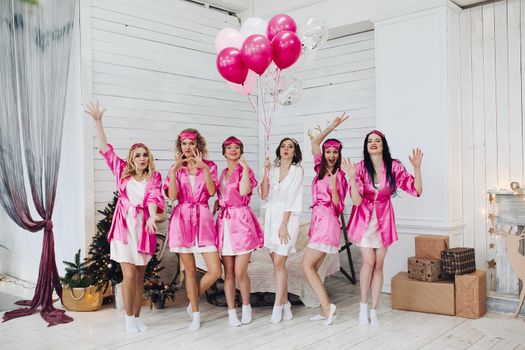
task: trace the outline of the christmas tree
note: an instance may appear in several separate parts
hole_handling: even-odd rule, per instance
[[[113,200],[102,210],[97,211],[104,216],[97,224],[97,231],[89,248],[86,260],[90,263],[87,273],[92,279],[98,290],[104,287],[104,293],[110,282],[112,286],[122,281],[122,272],[119,264],[111,260],[110,259],[110,245],[107,238],[112,222],[114,212],[118,198],[117,192],[114,192]]]
[[[120,264],[110,259],[110,245],[107,238],[112,222],[114,212],[118,198],[118,193],[114,192],[113,200],[102,210],[97,211],[104,216],[97,224],[97,231],[89,248],[88,255],[85,261],[90,264],[87,270],[87,275],[91,277],[93,284],[97,285],[97,290],[104,288],[104,293],[110,282],[112,286],[123,281]],[[158,274],[164,267],[159,267],[160,260],[154,255],[148,264],[145,274],[145,280],[147,281],[153,278],[158,278]]]

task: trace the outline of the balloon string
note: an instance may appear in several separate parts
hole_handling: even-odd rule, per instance
[[[281,73],[281,69],[277,69],[276,73],[276,77],[275,79],[276,83],[275,88],[275,92],[273,98],[273,103],[272,110],[275,111],[276,104],[279,88],[280,77]]]
[[[266,151],[266,158],[269,157],[269,142],[271,127],[271,122],[268,115],[267,116],[265,105],[265,94],[264,87],[262,83],[259,84],[260,88],[260,95],[261,97],[263,114],[264,118],[260,118],[263,125],[265,129]]]
[[[257,107],[256,107],[251,95],[246,95],[255,113],[256,111],[257,113]]]

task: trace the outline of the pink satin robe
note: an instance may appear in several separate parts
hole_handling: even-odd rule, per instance
[[[178,203],[173,210],[169,221],[168,234],[168,245],[170,248],[177,247],[183,247],[188,248],[196,245],[196,238],[199,247],[212,246],[217,246],[217,236],[213,219],[208,203],[210,195],[206,186],[206,179],[204,171],[198,168],[195,176],[194,191],[192,188],[189,176],[189,172],[187,168],[181,168],[176,172],[177,190],[178,188],[177,199]],[[217,167],[214,162],[207,160],[202,160],[208,165],[211,176],[215,184],[216,191],[218,187],[217,176]],[[168,196],[170,181],[171,168],[166,178],[164,185],[164,191]]]
[[[341,225],[339,219],[339,215],[344,211],[344,201],[348,186],[345,174],[341,168],[337,173],[337,178],[336,182],[337,192],[339,196],[339,202],[337,207],[332,200],[330,181],[330,176],[325,175],[323,179],[319,180],[318,175],[321,164],[322,154],[314,155],[314,168],[316,175],[312,182],[312,197],[313,201],[312,210],[311,223],[309,233],[310,243],[321,244],[339,248],[341,235]]]
[[[119,197],[116,205],[112,223],[108,236],[109,243],[114,239],[122,242],[128,244],[128,230],[126,222],[126,217],[128,210],[132,210],[132,214],[136,218],[139,212],[143,214],[141,234],[138,243],[137,251],[151,255],[154,255],[156,247],[156,235],[147,233],[145,229],[149,216],[148,204],[157,204],[157,212],[164,212],[165,201],[161,191],[162,183],[161,174],[155,171],[153,175],[147,181],[143,202],[136,206],[131,203],[126,192],[126,186],[131,177],[121,179],[122,174],[126,166],[126,162],[117,156],[110,144],[107,152],[100,152],[109,167],[115,176]]]
[[[223,224],[227,219],[232,249],[235,252],[239,252],[251,250],[262,247],[264,242],[264,235],[257,218],[249,206],[253,189],[257,187],[257,181],[251,169],[249,170],[250,184],[250,192],[243,197],[240,193],[240,184],[243,170],[242,166],[238,164],[236,168],[228,179],[225,179],[228,168],[224,169],[221,174],[218,196],[220,207],[216,222],[216,226],[219,238],[219,249],[222,249],[223,241]]]
[[[383,164],[380,180],[380,189],[376,197],[376,193],[369,175],[363,161],[357,163],[356,174],[356,183],[359,193],[363,199],[359,206],[353,206],[348,226],[348,236],[351,241],[358,243],[360,242],[369,224],[372,213],[375,207],[381,239],[384,247],[388,247],[394,242],[398,240],[395,222],[395,217],[391,197],[390,189],[386,176],[385,165]],[[394,160],[392,164],[392,172],[395,178],[397,188],[402,190],[413,196],[420,196],[417,192],[414,184],[415,178],[404,167],[400,161]],[[348,192],[351,193],[351,187]]]

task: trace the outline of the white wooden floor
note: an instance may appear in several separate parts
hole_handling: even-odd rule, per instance
[[[101,311],[89,313],[67,313],[75,319],[72,323],[47,328],[39,314],[10,321],[0,324],[0,349],[65,349],[69,350],[86,349],[289,349],[525,349],[525,323],[523,319],[514,319],[509,315],[490,313],[480,320],[471,320],[462,318],[392,310],[390,306],[390,295],[384,295],[380,312],[381,326],[376,328],[357,324],[357,317],[359,305],[358,286],[352,286],[343,277],[337,276],[328,279],[326,284],[330,294],[338,309],[338,318],[332,326],[327,327],[320,323],[307,320],[319,310],[302,307],[293,307],[294,320],[274,325],[269,322],[271,307],[254,308],[254,322],[234,329],[227,324],[225,308],[214,307],[203,301],[201,305],[202,328],[194,333],[187,330],[189,320],[185,312],[187,301],[183,291],[179,291],[176,301],[172,307],[157,311],[144,307],[143,316],[151,331],[128,336],[124,329],[123,313],[114,309],[111,305],[104,306]],[[0,281],[0,292],[30,296],[33,290]]]

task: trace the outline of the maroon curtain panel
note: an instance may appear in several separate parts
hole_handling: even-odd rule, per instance
[[[52,221],[59,167],[70,55],[76,0],[46,0],[35,6],[28,5],[18,0],[1,0],[0,5],[0,90],[4,96],[0,99],[0,203],[8,215],[17,225],[31,232],[43,231],[43,242],[37,283],[33,300],[22,300],[15,303],[26,307],[4,313],[3,321],[32,314],[39,309],[49,326],[73,321],[64,311],[53,307],[53,290],[61,299],[62,293],[55,259],[53,226]],[[30,205],[35,209],[40,218],[34,219],[31,214]],[[31,188],[27,192],[26,183]]]

